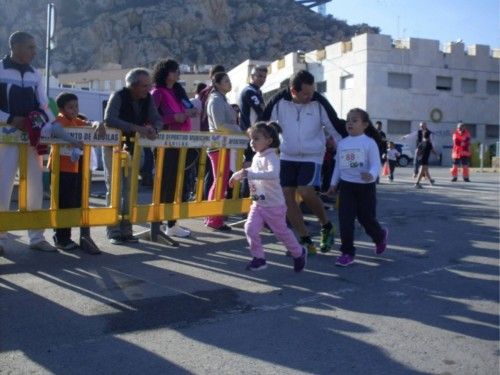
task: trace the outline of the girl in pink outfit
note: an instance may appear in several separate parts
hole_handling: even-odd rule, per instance
[[[259,122],[247,130],[250,137],[250,145],[255,153],[250,168],[243,169],[233,174],[229,182],[231,187],[235,182],[247,177],[250,189],[250,196],[253,201],[245,226],[245,231],[253,259],[245,269],[255,271],[265,269],[267,266],[260,236],[260,232],[265,223],[269,226],[278,239],[282,242],[293,257],[295,273],[302,271],[306,263],[306,251],[299,243],[292,231],[286,225],[286,213],[287,209],[279,178],[280,174],[280,163],[277,151],[280,142],[278,134],[281,130],[276,122],[269,123]]]

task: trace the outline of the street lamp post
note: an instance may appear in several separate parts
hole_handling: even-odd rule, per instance
[[[50,52],[53,46],[54,39],[55,21],[55,5],[52,3],[47,3],[47,26],[46,45],[45,68],[45,84],[46,96],[49,97],[50,70]]]

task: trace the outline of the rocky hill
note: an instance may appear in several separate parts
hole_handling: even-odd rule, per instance
[[[57,45],[53,52],[53,73],[80,71],[99,67],[107,63],[120,63],[123,67],[150,66],[160,57],[172,57],[186,64],[204,64],[223,63],[228,66],[233,66],[248,58],[266,60],[273,60],[288,52],[299,49],[307,51],[365,32],[379,32],[378,28],[365,25],[349,25],[330,16],[324,17],[290,0],[98,0],[53,0],[57,9],[56,28]],[[0,0],[0,10],[2,21],[0,25],[0,53],[8,53],[8,37],[13,30],[25,30],[34,34],[40,47],[36,66],[44,66],[44,55],[46,12],[46,2],[41,0]]]

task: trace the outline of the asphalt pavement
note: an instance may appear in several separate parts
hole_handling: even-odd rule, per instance
[[[470,183],[450,181],[448,169],[435,167],[431,169],[437,185],[414,189],[411,168],[398,168],[393,184],[383,179],[378,186],[378,218],[389,230],[389,247],[382,256],[374,255],[374,246],[361,228],[356,229],[356,263],[347,269],[334,266],[339,244],[338,239],[332,252],[309,257],[305,272],[293,273],[292,261],[271,233],[262,233],[269,265],[266,270],[252,273],[244,269],[250,257],[242,228],[236,228],[230,233],[215,233],[204,227],[201,219],[182,221],[182,225],[193,231],[191,239],[180,239],[181,246],[177,248],[145,241],[130,246],[112,245],[106,241],[104,228],[92,228],[93,237],[104,253],[94,256],[80,252],[41,253],[28,249],[26,231],[12,232],[4,257],[0,257],[0,374],[363,374],[498,374],[499,360],[499,174],[472,172]],[[95,183],[93,204],[101,204],[102,183]],[[309,226],[318,241],[319,224],[309,217]],[[329,210],[332,220],[337,223],[336,211]],[[47,240],[52,237],[52,230],[46,230]]]

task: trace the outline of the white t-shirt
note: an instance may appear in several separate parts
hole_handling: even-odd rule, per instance
[[[379,150],[375,141],[364,134],[357,136],[349,136],[341,140],[338,144],[336,155],[336,162],[334,171],[330,185],[338,185],[339,181],[342,180],[350,182],[363,184],[375,182],[379,174],[381,166]],[[369,173],[374,177],[371,181],[363,181],[361,175],[364,172]]]

